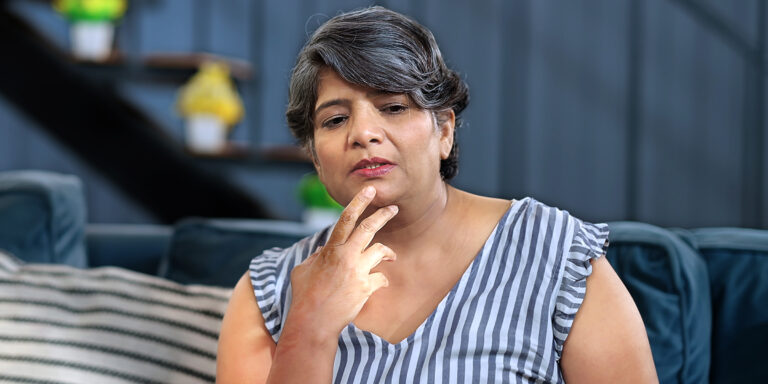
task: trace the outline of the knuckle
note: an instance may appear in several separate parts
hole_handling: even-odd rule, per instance
[[[371,248],[377,253],[387,253],[387,251],[388,247],[380,243],[376,243],[371,246]]]
[[[395,252],[392,249],[385,245],[380,243],[376,243],[371,246],[375,252],[376,252],[385,256],[395,256]]]
[[[363,204],[367,202],[368,200],[368,196],[367,198],[364,194],[358,193],[355,198],[359,203],[363,203]]]
[[[352,223],[355,219],[354,215],[352,213],[345,210],[346,211],[343,211],[338,220],[339,223],[346,224]]]
[[[360,223],[359,228],[364,231],[370,233],[376,232],[376,227],[368,218]]]

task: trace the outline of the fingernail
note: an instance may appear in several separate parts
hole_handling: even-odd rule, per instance
[[[398,213],[399,211],[399,207],[395,205],[390,205],[389,208],[393,215]]]
[[[375,193],[375,188],[371,186],[368,186],[364,188],[363,192],[363,196],[368,197],[373,197]]]

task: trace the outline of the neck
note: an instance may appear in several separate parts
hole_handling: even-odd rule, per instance
[[[419,201],[403,201],[398,203],[399,213],[378,232],[374,240],[395,249],[409,249],[413,242],[423,243],[428,238],[430,233],[435,233],[440,231],[457,194],[455,189],[443,182],[441,187],[436,189],[436,194],[428,199],[419,199]]]

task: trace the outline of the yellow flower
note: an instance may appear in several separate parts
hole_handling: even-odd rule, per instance
[[[212,114],[218,116],[226,125],[231,126],[237,123],[242,117],[244,112],[242,102],[229,75],[229,70],[225,63],[210,62],[202,65],[200,69],[180,91],[177,101],[177,108],[182,116],[186,117],[196,114]]]

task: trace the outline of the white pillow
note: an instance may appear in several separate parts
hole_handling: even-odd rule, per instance
[[[215,360],[218,332],[231,290],[204,286],[185,286],[159,278],[113,267],[84,270],[62,265],[26,264],[7,254],[0,252],[0,382],[97,383],[198,383],[215,381]]]

